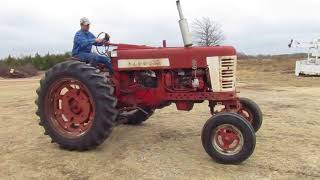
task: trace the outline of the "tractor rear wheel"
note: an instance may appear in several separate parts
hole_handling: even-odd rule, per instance
[[[227,164],[236,164],[240,163],[250,157],[254,150],[256,141],[255,134],[253,129],[249,122],[239,115],[234,113],[219,113],[208,120],[205,124],[203,128],[201,137],[203,146],[206,152],[216,161],[220,163]]]
[[[127,119],[125,124],[132,125],[139,125],[141,124],[152,116],[155,110],[150,108],[142,108],[142,110],[138,109],[131,112],[127,112],[123,114]]]
[[[263,120],[263,115],[261,110],[257,104],[253,101],[247,98],[240,98],[241,108],[239,112],[239,114],[245,118],[252,126],[256,133],[259,130],[262,124]]]
[[[40,87],[37,91],[38,96],[36,103],[38,109],[36,113],[40,119],[40,125],[44,128],[45,134],[50,136],[53,142],[59,143],[60,147],[69,150],[75,150],[82,151],[94,148],[102,143],[110,134],[115,123],[118,113],[115,107],[117,103],[117,99],[113,96],[114,88],[108,82],[106,77],[97,72],[96,69],[84,63],[76,61],[66,61],[56,65],[45,73],[45,77],[40,80]]]

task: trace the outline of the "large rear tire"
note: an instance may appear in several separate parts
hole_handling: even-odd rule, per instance
[[[238,164],[250,157],[254,150],[256,141],[255,134],[253,129],[249,123],[242,117],[236,114],[232,113],[219,113],[208,120],[205,124],[203,128],[201,137],[202,139],[202,144],[206,152],[216,161],[220,163],[227,164]]]
[[[76,61],[66,61],[56,65],[45,73],[45,77],[40,80],[40,87],[37,91],[38,96],[36,103],[38,109],[36,113],[40,119],[40,125],[44,128],[45,134],[50,136],[53,142],[59,143],[60,147],[69,150],[73,150],[82,151],[92,149],[101,144],[110,134],[115,123],[118,113],[115,107],[117,103],[117,99],[113,96],[114,88],[108,82],[105,76],[101,75],[96,69],[84,63]]]

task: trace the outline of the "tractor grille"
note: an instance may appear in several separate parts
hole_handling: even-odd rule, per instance
[[[236,56],[233,56],[229,57],[220,57],[220,71],[221,89],[223,91],[230,91],[235,90],[235,83],[236,61]]]

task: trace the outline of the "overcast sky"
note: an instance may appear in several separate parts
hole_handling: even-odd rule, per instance
[[[89,18],[92,22],[91,31],[96,34],[103,30],[111,34],[113,42],[145,44],[160,46],[163,39],[167,40],[169,46],[183,45],[178,24],[178,15],[174,0],[58,0],[0,0],[0,58],[11,54],[17,56],[38,53],[59,53],[70,51],[72,47],[73,36],[79,28],[79,19],[84,16]],[[320,36],[320,0],[181,0],[184,13],[190,23],[194,18],[210,17],[219,22],[226,37],[224,44],[236,46],[237,50],[249,54],[266,54],[291,53],[295,51],[287,48],[287,44],[291,38],[309,41]]]

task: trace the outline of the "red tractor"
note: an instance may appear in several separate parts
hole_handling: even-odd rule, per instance
[[[161,47],[156,47],[122,44],[108,44],[115,48],[111,51],[104,54],[111,56],[114,73],[110,74],[101,66],[93,66],[73,59],[58,64],[46,72],[44,77],[40,82],[40,87],[37,91],[38,96],[36,103],[38,107],[37,114],[40,118],[40,125],[45,129],[45,134],[50,136],[53,142],[58,143],[63,149],[82,151],[92,149],[104,142],[112,132],[113,127],[120,124],[138,125],[150,118],[156,109],[160,109],[174,103],[178,110],[191,111],[195,103],[209,102],[209,108],[212,116],[204,125],[201,137],[204,150],[217,162],[229,164],[237,164],[247,159],[254,151],[256,140],[255,135],[262,123],[262,114],[257,104],[246,98],[239,98],[235,87],[237,58],[235,48],[226,46],[208,47],[192,47],[190,35],[187,22],[182,13],[179,1],[177,2],[180,18],[180,26],[185,47],[166,47],[166,43]]]

